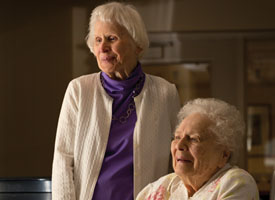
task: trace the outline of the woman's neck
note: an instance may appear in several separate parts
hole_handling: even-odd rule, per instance
[[[183,181],[183,182],[187,190],[189,198],[190,197],[192,197],[195,193],[196,192],[202,187],[205,182],[202,183],[202,182],[191,180],[187,180]]]
[[[196,191],[197,192],[212,176],[212,175],[216,173],[216,170],[215,173],[208,175],[208,176],[204,174],[204,175],[187,176],[181,177],[182,180],[186,188],[187,188],[189,198],[190,197],[192,197]]]
[[[136,61],[132,63],[129,63],[129,66],[131,67],[117,67],[121,70],[115,71],[114,71],[111,73],[106,74],[110,77],[108,78],[110,78],[114,80],[126,80],[131,74],[136,67],[139,63],[140,62]]]

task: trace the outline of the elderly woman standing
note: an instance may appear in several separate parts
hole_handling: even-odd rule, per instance
[[[175,172],[162,177],[155,182],[146,186],[138,195],[137,200],[186,200],[190,199],[195,200],[220,200],[224,199],[229,200],[259,200],[258,190],[255,182],[251,175],[236,166],[237,157],[241,149],[244,132],[244,122],[238,110],[234,107],[220,100],[214,99],[196,99],[187,103],[180,111],[178,115],[179,123],[175,132],[174,139],[171,144],[171,151],[173,159],[173,167]]]
[[[91,14],[87,43],[91,51],[95,56],[101,72],[82,76],[71,81],[67,89],[62,106],[58,124],[53,164],[52,181],[52,200],[131,200],[146,185],[168,172],[169,160],[170,139],[176,123],[176,114],[179,107],[179,100],[176,87],[168,82],[161,78],[143,73],[139,60],[148,47],[149,43],[144,24],[139,14],[132,6],[121,3],[113,2],[96,7]]]

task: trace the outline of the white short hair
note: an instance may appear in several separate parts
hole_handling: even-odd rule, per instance
[[[233,106],[221,100],[212,98],[198,98],[188,102],[183,106],[178,114],[178,127],[182,120],[191,114],[196,113],[202,114],[207,116],[211,120],[214,122],[212,126],[209,127],[209,130],[214,133],[217,137],[217,143],[225,146],[231,153],[230,158],[228,162],[232,164],[236,164],[238,160],[239,151],[243,148],[243,139],[245,132],[245,124],[242,116],[240,112]]]
[[[89,32],[86,38],[87,44],[93,54],[93,43],[94,29],[96,21],[99,20],[104,22],[108,22],[117,23],[121,26],[125,28],[133,39],[138,47],[142,49],[139,54],[139,58],[141,58],[146,50],[148,49],[149,45],[149,41],[146,29],[143,21],[140,15],[136,9],[132,5],[116,2],[109,2],[111,3],[106,3],[97,7],[92,11],[90,19],[89,28]]]

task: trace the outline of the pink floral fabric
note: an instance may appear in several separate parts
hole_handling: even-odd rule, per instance
[[[148,196],[149,197],[145,199],[147,200],[164,200],[165,195],[166,191],[166,188],[161,185],[160,185],[158,189],[154,192]]]
[[[227,164],[224,168],[220,169],[216,174],[197,191],[196,191],[192,197],[189,197],[187,190],[184,184],[180,178],[175,173],[169,174],[160,178],[160,179],[146,186],[137,196],[136,200],[259,200],[259,194],[256,183],[252,176],[244,170],[239,168],[235,166],[233,167]]]

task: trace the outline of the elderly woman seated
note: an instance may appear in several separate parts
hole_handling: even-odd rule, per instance
[[[146,186],[137,196],[137,200],[165,200],[169,199],[178,200],[185,200],[190,199],[195,200],[220,200],[224,199],[229,200],[259,200],[259,195],[258,190],[255,182],[251,175],[244,170],[237,167],[236,164],[238,154],[243,150],[242,146],[244,134],[244,123],[240,113],[236,108],[218,99],[196,99],[187,103],[180,111],[178,115],[179,121],[171,146],[171,151],[173,159],[173,167],[175,172],[162,177],[158,180]]]

